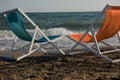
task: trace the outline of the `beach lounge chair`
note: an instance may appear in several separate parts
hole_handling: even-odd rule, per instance
[[[23,54],[23,55],[16,58],[15,60],[18,60],[16,61],[23,59],[25,57],[26,57],[39,49],[44,50],[42,51],[46,52],[46,50],[42,48],[41,43],[45,43],[44,46],[47,46],[45,45],[50,44],[60,52],[60,53],[64,54],[66,53],[62,52],[64,51],[59,48],[58,49],[57,45],[53,42],[62,38],[62,36],[60,35],[46,36],[40,28],[41,27],[38,27],[25,13],[19,8],[15,8],[17,9],[14,9],[3,12],[4,15],[7,20],[10,30],[15,34],[15,39],[13,39],[14,41],[13,40],[13,45],[11,49],[12,50],[14,50],[14,47],[17,42],[16,41],[16,35],[19,39],[29,42],[29,49],[27,54]],[[22,17],[25,17],[33,26],[35,28],[33,36],[32,37],[26,29],[22,22]],[[40,39],[36,38],[38,31],[42,36]],[[12,57],[8,56],[9,55],[10,55],[9,53],[7,56],[5,56],[3,57],[7,57],[9,59],[15,59]],[[34,44],[35,45],[39,46],[37,48],[33,48]]]
[[[120,6],[114,6],[106,5],[106,6],[102,11],[98,17],[90,26],[86,31],[84,34],[72,34],[68,36],[71,40],[75,41],[76,43],[71,49],[71,51],[75,49],[78,45],[80,45],[89,51],[102,58],[108,62],[111,63],[119,62],[120,60],[120,58],[116,59],[113,59],[115,60],[109,58],[109,57],[104,55],[105,53],[109,53],[117,51],[120,51],[120,49],[118,48],[116,48],[113,50],[101,52],[99,44],[100,42],[110,47],[114,48],[115,47],[111,47],[113,46],[109,44],[103,41],[103,40],[108,39],[114,36],[115,36],[116,33],[118,38],[120,41],[119,33],[118,33],[120,29]],[[100,28],[96,33],[95,30],[95,25],[100,18],[105,12],[105,17],[101,27]],[[91,46],[90,48],[87,44],[89,43],[94,43],[94,47],[97,49],[93,49]]]

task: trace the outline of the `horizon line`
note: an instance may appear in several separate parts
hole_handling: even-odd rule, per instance
[[[27,11],[24,13],[57,13],[70,12],[102,12],[100,11]]]

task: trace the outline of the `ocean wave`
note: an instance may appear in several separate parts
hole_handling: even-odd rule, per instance
[[[77,33],[70,30],[65,29],[67,28],[51,28],[49,29],[43,29],[44,33],[46,33],[48,35],[68,35],[70,34]]]
[[[68,30],[65,28],[51,28],[49,29],[42,29],[43,32],[47,35],[67,35],[75,33],[77,33],[77,32],[69,30]],[[9,39],[14,37],[14,33],[13,35],[12,31],[8,30],[0,30],[0,36],[1,40],[3,38]],[[30,32],[28,33],[32,35],[34,31],[33,29],[27,29],[27,31]]]
[[[7,45],[2,45],[4,44],[0,45],[0,51],[2,48],[2,50],[6,48],[7,47],[11,48],[10,47],[12,46],[6,46],[9,44],[11,45],[12,41],[12,40],[14,37],[13,33],[11,31],[5,30],[0,30],[0,43],[3,43],[6,39],[8,43],[5,44]],[[66,28],[53,28],[49,29],[42,29],[45,34],[48,35],[66,35],[64,36],[71,34],[78,33],[80,32],[77,32],[65,29]],[[65,48],[71,48],[74,44],[74,42],[66,37],[61,40],[57,42],[56,42],[58,46],[58,47]],[[119,42],[116,37],[112,37],[114,38],[110,38],[109,40],[105,40],[105,42],[110,43],[112,45],[118,45],[119,46],[118,42],[119,44]],[[26,44],[26,42],[21,40],[17,38],[17,41],[19,41],[19,45],[17,42],[16,46],[19,47],[24,44]],[[27,30],[30,34],[34,32],[34,30],[30,29],[28,30]],[[100,44],[100,46],[106,46],[102,44],[103,45]],[[94,44],[89,44],[92,45]],[[49,47],[51,46],[46,46]]]

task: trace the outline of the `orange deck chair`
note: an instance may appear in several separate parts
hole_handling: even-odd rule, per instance
[[[120,57],[119,59],[115,59],[113,60],[102,54],[106,53],[110,53],[116,51],[120,51],[120,49],[116,48],[113,50],[101,52],[100,49],[99,44],[97,43],[101,42],[106,45],[111,47],[111,45],[107,43],[103,42],[103,40],[110,38],[114,36],[115,36],[116,33],[119,40],[119,35],[118,33],[120,29],[120,6],[114,6],[106,5],[106,6],[102,11],[98,17],[93,24],[91,24],[87,31],[83,34],[72,34],[68,36],[71,39],[77,43],[71,48],[71,51],[80,44],[82,46],[88,50],[92,52],[96,55],[103,58],[103,59],[107,60],[107,62],[113,63],[118,62],[120,61]],[[100,28],[97,32],[96,34],[94,31],[94,26],[96,22],[97,22],[104,12],[105,12],[105,18],[103,22],[101,27]],[[89,47],[85,44],[83,43],[90,43],[92,42],[94,43],[94,47],[96,47],[96,50],[90,47]],[[91,35],[89,34],[91,31]]]

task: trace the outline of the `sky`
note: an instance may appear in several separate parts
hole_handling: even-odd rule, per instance
[[[115,5],[119,5],[120,7],[120,0],[0,0],[0,12],[5,11],[11,9],[17,8],[18,7],[23,9],[21,10],[24,10],[26,12],[75,12],[90,11],[100,11],[104,8],[106,4]]]

